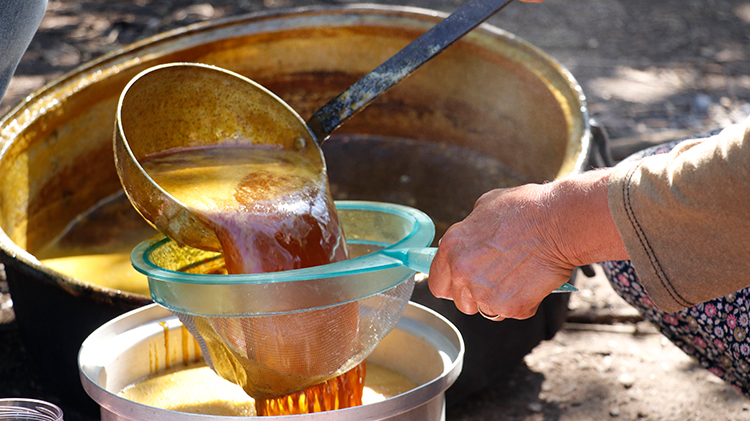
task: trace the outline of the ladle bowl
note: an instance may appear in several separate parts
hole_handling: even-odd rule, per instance
[[[321,151],[301,117],[281,99],[255,82],[238,74],[213,66],[194,63],[170,63],[145,70],[130,81],[123,91],[117,107],[114,146],[115,164],[124,189],[130,200],[144,218],[160,231],[180,244],[207,250],[222,250],[218,240],[206,221],[159,186],[146,172],[139,162],[146,157],[171,150],[212,146],[251,146],[263,148],[293,150],[303,155],[323,172],[326,166]]]

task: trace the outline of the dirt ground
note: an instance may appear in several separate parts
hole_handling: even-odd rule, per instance
[[[750,112],[750,2],[732,0],[546,0],[542,5],[514,3],[488,21],[535,44],[566,66],[582,85],[593,117],[609,132],[614,157],[619,160],[642,146],[720,128],[745,118]],[[454,405],[448,415],[448,420],[599,420],[603,419],[690,420],[750,420],[750,401],[704,370],[659,335],[612,292],[601,276],[580,281],[581,291],[572,298],[570,320],[554,339],[538,346],[510,378],[476,397]],[[349,1],[291,0],[119,0],[52,0],[40,29],[23,60],[0,106],[0,115],[37,88],[85,62],[117,48],[164,31],[203,20],[264,10],[315,4],[341,4]],[[458,0],[386,0],[377,3],[415,6],[450,12],[465,2]]]

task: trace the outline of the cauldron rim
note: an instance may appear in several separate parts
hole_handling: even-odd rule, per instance
[[[149,304],[153,302],[150,296],[102,286],[84,281],[69,275],[56,271],[40,262],[36,257],[16,244],[0,228],[0,261],[7,267],[11,267],[26,275],[32,276],[46,284],[54,286],[75,296],[90,299],[96,302],[111,304],[117,303],[127,308]]]

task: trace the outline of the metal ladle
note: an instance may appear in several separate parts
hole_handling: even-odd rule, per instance
[[[304,154],[323,171],[325,166],[320,146],[338,126],[365,107],[375,98],[405,78],[422,65],[513,0],[471,0],[322,107],[306,123],[289,105],[266,89],[251,80],[223,69],[195,63],[176,63],[153,67],[136,76],[124,89],[117,107],[114,149],[116,167],[125,191],[142,216],[163,233],[179,243],[206,250],[221,250],[218,240],[205,219],[188,209],[153,181],[139,163],[144,157],[171,149],[220,145],[243,145],[266,146],[297,151]]]

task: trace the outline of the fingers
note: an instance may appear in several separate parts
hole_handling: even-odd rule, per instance
[[[428,285],[431,292],[435,297],[439,298],[453,300],[452,292],[451,271],[448,262],[445,250],[438,247],[438,250],[432,261],[430,269],[430,275],[428,279]]]
[[[537,302],[535,300],[534,304],[519,310],[509,310],[509,308],[501,304],[500,306],[477,303],[477,310],[480,315],[485,318],[492,321],[502,321],[506,319],[510,319],[525,320],[535,315],[538,310],[538,308],[541,304],[541,301]],[[493,308],[501,308],[501,311],[493,310]]]
[[[524,319],[532,316],[545,296],[556,287],[564,283],[567,278],[559,278],[560,272],[555,262],[551,262],[543,224],[547,210],[541,200],[546,187],[542,185],[529,185],[515,188],[494,190],[486,193],[478,199],[472,212],[462,221],[451,226],[444,235],[432,263],[428,282],[431,292],[438,298],[452,299],[460,312],[471,315],[481,311],[485,317],[495,320],[507,318]]]
[[[458,309],[465,314],[471,315],[476,313],[476,303],[468,287],[468,282],[463,278],[454,276],[445,251],[438,250],[430,267],[430,275],[428,279],[428,285],[431,292],[435,297],[452,300]]]
[[[468,288],[462,288],[458,291],[454,291],[454,303],[459,311],[465,314],[470,315],[476,314],[478,306],[476,301],[473,296],[471,292]]]
[[[471,271],[476,265],[469,265],[468,272],[463,259],[456,261],[452,259],[459,255],[466,255],[460,251],[465,247],[465,243],[461,240],[462,236],[454,234],[461,230],[451,227],[441,241],[440,245],[431,265],[428,285],[432,294],[439,298],[453,300],[459,311],[469,315],[476,314],[476,302],[472,293],[472,285],[471,280],[474,276]]]
[[[548,272],[544,274],[537,271],[544,264],[534,263],[529,264],[522,260],[514,264],[507,265],[513,270],[499,270],[501,264],[477,257],[471,260],[469,265],[464,259],[469,255],[465,251],[461,258],[451,262],[451,253],[442,244],[433,261],[428,282],[430,290],[436,297],[453,300],[458,310],[468,315],[479,313],[489,320],[500,321],[506,318],[527,319],[535,314],[541,302],[553,289],[566,281],[570,274]],[[484,257],[486,253],[478,252],[479,256]],[[506,259],[506,264],[515,259]]]
[[[489,282],[484,279],[493,276],[480,271],[464,274],[454,268],[449,268],[445,270],[435,270],[443,264],[439,261],[436,266],[432,266],[428,283],[431,291],[436,297],[453,300],[457,309],[468,316],[479,313],[486,318],[497,322],[506,318],[525,319],[534,315],[539,304],[546,295],[535,288],[523,288],[528,283],[521,280],[517,280],[515,276],[507,277],[500,282]]]

